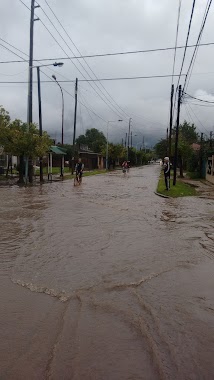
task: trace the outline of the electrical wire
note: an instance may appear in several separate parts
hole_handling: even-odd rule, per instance
[[[207,5],[205,10],[205,14],[203,18],[202,24],[200,29],[197,41],[196,46],[193,53],[190,63],[189,68],[188,68],[185,80],[183,88],[183,92],[185,89],[187,85],[188,88],[187,81],[188,79],[188,85],[190,80],[191,74],[189,78],[189,75],[190,71],[193,66],[195,62],[196,57],[198,48],[198,45],[200,42],[203,32],[206,22],[208,15],[212,2],[212,0],[208,0]]]
[[[25,60],[19,55],[13,51],[9,48],[0,43],[0,47],[1,46],[5,49],[12,53],[13,54],[17,56],[25,62]]]
[[[186,114],[188,118],[188,119],[192,121],[192,123],[201,134],[202,132],[196,124],[195,126],[195,123],[187,107],[187,105],[188,104],[184,103],[184,107]]]
[[[128,77],[124,77],[106,78],[100,78],[99,81],[114,81],[129,80],[148,79],[168,78],[172,77],[171,76],[171,74],[167,74],[169,75],[158,75],[144,76]],[[28,83],[27,81],[0,81],[1,84],[17,84]],[[89,79],[79,79],[78,82],[95,82],[98,80],[94,79],[88,80]],[[76,81],[74,80],[58,80],[59,83],[73,83]],[[47,81],[43,81],[43,83],[48,83],[53,81],[49,81],[45,80]],[[179,76],[179,74],[177,75],[173,75],[175,76]]]
[[[196,114],[193,110],[189,103],[188,104],[188,105],[190,109],[195,116],[198,121],[202,127],[203,129],[204,127],[204,129],[209,135],[209,132],[200,120]]]
[[[87,58],[95,58],[113,56],[124,55],[128,55],[154,52],[175,50],[175,47],[168,47],[164,48],[159,48],[143,50],[129,51],[121,52],[109,53],[86,55],[78,56],[58,57],[52,58],[54,57],[47,58],[33,59],[33,61],[39,61],[39,62],[63,60],[73,60]],[[200,47],[210,46],[214,45],[214,42],[210,42],[208,43],[204,43],[196,45],[197,44],[188,45],[187,48],[192,48],[197,46]],[[15,60],[11,60],[9,61],[0,61],[0,65],[1,64],[23,63],[23,61]],[[176,50],[185,48],[185,45],[181,45],[176,47]],[[24,62],[28,62],[28,60],[24,60]]]
[[[180,80],[180,76],[181,76],[184,64],[184,63],[186,56],[187,47],[190,33],[192,22],[195,6],[195,4],[196,0],[193,0],[192,8],[190,17],[188,29],[186,41],[183,57],[180,71],[180,75],[178,79],[178,82],[176,90],[177,92]]]
[[[199,39],[196,44],[195,51],[195,55],[193,52],[194,56],[193,61],[191,67],[190,73],[186,87],[187,88],[188,88],[190,80],[193,70],[193,69],[196,59],[198,53],[199,47],[200,41],[201,43],[202,33]],[[208,9],[209,0],[207,0],[207,3],[205,9],[204,14],[201,25],[200,29],[200,31],[203,26],[203,23],[205,19],[206,13]],[[186,79],[187,81],[187,78]]]
[[[173,62],[172,79],[172,85],[173,83],[175,67],[176,58],[177,48],[178,35],[179,29],[180,16],[181,6],[182,0],[179,0],[178,13],[177,21],[176,36],[175,40],[174,57]]]
[[[66,35],[69,39],[80,55],[91,72],[95,77],[99,82],[99,80],[97,76],[90,66],[86,60],[82,55],[76,44],[74,42],[70,36],[67,32],[57,16],[56,15],[53,10],[50,6],[47,0],[45,0],[45,2],[52,13],[58,22],[65,33]],[[119,109],[121,111],[129,118],[130,117],[121,107],[114,99],[101,82],[100,83],[100,84],[104,90],[110,98],[116,105]]]
[[[180,73],[179,75],[177,84],[175,92],[175,95],[173,109],[172,115],[173,113],[173,120],[174,118],[175,104],[176,104],[178,88],[179,88],[180,80],[182,73],[183,68],[186,56],[187,47],[190,33],[192,22],[195,6],[195,1],[197,0],[193,0],[191,12],[190,17],[188,28],[186,40],[184,52],[181,66]]]
[[[199,107],[213,108],[214,106],[214,105],[199,104],[191,102],[189,102],[189,104]]]
[[[78,104],[79,103],[86,108],[88,108],[88,110],[89,110],[96,116],[100,119],[105,122],[108,122],[104,119],[93,110],[88,107],[84,104],[78,100]],[[73,95],[68,91],[64,88],[62,86],[62,90],[74,99],[75,99],[74,95]],[[51,82],[55,83],[55,81],[44,72],[41,70],[40,70],[44,75],[50,79],[49,83]],[[48,81],[46,81],[41,81],[41,83],[44,82],[42,83],[46,82]],[[60,82],[59,80],[58,82]]]
[[[188,103],[185,105],[186,110],[188,105],[190,111],[189,112],[190,117],[193,123],[199,131],[201,133],[203,132],[198,128],[200,127],[196,126],[194,121],[191,115],[191,113],[192,113],[201,125],[202,127],[203,128],[209,133],[201,122],[197,117],[191,108]],[[207,136],[207,135],[204,131],[203,133]]]
[[[201,102],[207,103],[214,104],[214,100],[213,102],[211,101],[204,100],[200,99],[188,94],[185,92],[184,93],[184,94],[191,98]]]
[[[106,96],[96,83],[95,84],[96,88],[94,88],[94,86],[90,83],[89,85],[92,87],[95,92],[97,92],[96,87],[99,90],[102,95],[99,94],[99,95],[102,100],[110,109],[120,117],[121,117],[116,107],[112,103]],[[71,48],[70,47],[67,43],[64,38],[59,31],[45,11],[41,5],[37,2],[43,12],[57,33],[61,38],[71,52],[75,55]],[[65,54],[69,57],[65,50],[50,31],[43,21],[42,21],[40,17],[40,21],[45,28]],[[71,62],[76,68],[80,73],[86,80],[87,82],[87,79],[83,73],[78,67],[72,60],[70,60]],[[90,79],[92,79],[92,78],[87,70],[80,61],[78,61],[81,66],[85,72],[86,72]],[[103,97],[104,95],[104,99]]]

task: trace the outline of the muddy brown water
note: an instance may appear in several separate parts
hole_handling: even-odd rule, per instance
[[[214,201],[199,198],[161,199],[154,194],[160,169],[157,165],[132,170],[125,178],[121,172],[84,178],[81,186],[74,187],[72,180],[28,188],[8,187],[0,188],[0,309],[0,380],[80,379],[105,380],[145,379],[214,380]]]

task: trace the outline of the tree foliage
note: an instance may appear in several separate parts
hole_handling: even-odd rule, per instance
[[[91,150],[97,153],[101,153],[107,142],[106,138],[102,132],[95,128],[91,128],[93,129],[87,129],[85,135],[81,135],[76,139],[76,143],[79,144],[87,145]]]
[[[51,142],[49,137],[46,132],[43,132],[43,137],[39,136],[39,130],[35,124],[31,124],[28,132],[27,128],[27,124],[23,123],[19,120],[15,120],[9,124],[0,128],[0,144],[4,146],[4,149],[6,153],[16,156],[25,156],[33,158],[41,157],[45,155],[49,149]]]
[[[31,158],[29,159],[34,159],[38,157],[43,157],[47,153],[52,142],[47,133],[45,131],[40,137],[38,128],[36,124],[31,124],[28,131],[27,124],[19,120],[11,121],[9,114],[2,106],[0,109],[0,145],[4,146],[4,150],[7,154],[20,157],[20,161],[23,166],[23,156]],[[23,172],[23,168],[21,171]]]
[[[157,158],[162,158],[162,159],[166,156],[168,149],[168,144],[166,139],[162,139],[155,145],[154,149],[155,149],[156,156],[157,154]]]
[[[197,162],[196,153],[193,151],[192,146],[193,143],[197,143],[199,139],[196,129],[196,125],[184,121],[184,123],[179,126],[178,154],[178,158],[180,170],[180,175],[183,176],[183,169],[188,169],[188,166],[192,166],[189,161],[194,162],[194,168]],[[168,143],[166,139],[162,139],[155,145],[155,152],[159,158],[163,158],[167,155],[168,149]],[[173,128],[172,139],[172,155],[174,158],[175,150],[175,140],[176,128]]]

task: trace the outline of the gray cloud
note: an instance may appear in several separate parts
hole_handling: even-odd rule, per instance
[[[174,0],[77,0],[49,0],[49,3],[80,50],[82,54],[98,53],[173,46],[175,41],[178,1]],[[169,117],[169,101],[171,78],[163,79],[145,79],[133,81],[102,82],[106,89],[121,107],[132,117],[133,135],[138,134],[133,139],[134,143],[141,141],[143,135],[149,143],[165,135]],[[133,55],[87,59],[88,63],[98,77],[113,77],[158,75],[171,74],[174,51],[168,51]],[[29,11],[17,0],[7,0],[1,8],[0,37],[27,53],[29,49]],[[200,47],[188,90],[190,94],[212,95],[213,69],[214,59],[213,46]],[[54,83],[42,83],[43,126],[50,133],[60,139],[61,97],[58,86]],[[26,121],[27,84],[4,85],[0,84],[1,102],[11,115]],[[38,20],[35,25],[34,58],[66,56]],[[119,116],[106,106],[90,85],[84,82],[79,82],[79,99],[90,107],[105,120],[117,120]],[[202,131],[206,132],[213,128],[213,108],[192,106],[193,111],[187,106],[182,106],[181,119],[195,122]],[[0,80],[27,81],[27,63],[0,64]],[[79,104],[78,109],[77,133],[81,134],[88,128],[94,126],[106,132],[106,124]],[[82,76],[69,60],[65,62],[64,66],[55,70],[44,68],[43,71],[50,76],[54,73],[59,80],[81,78]],[[187,29],[191,10],[192,0],[186,0],[182,5],[178,44],[185,44]],[[72,140],[72,134],[74,99],[65,93],[65,138],[68,142]],[[195,43],[197,38],[205,7],[204,2],[197,2],[189,43]],[[124,122],[115,124],[110,130],[110,139],[120,141],[124,138],[127,130],[127,121],[123,115]],[[212,8],[210,12],[201,42],[212,42],[212,27],[214,19]],[[53,28],[40,9],[36,9],[37,14],[54,35],[68,54],[73,55]],[[61,28],[53,18],[44,0],[38,0],[74,52],[79,55]],[[38,122],[37,88],[34,84],[34,121]],[[179,72],[184,50],[178,50],[175,71]],[[1,60],[17,59],[1,47]],[[193,49],[188,49],[183,72],[185,73],[188,67]],[[74,83],[61,84],[67,91],[74,95]],[[79,63],[75,61],[81,71],[88,77]],[[27,6],[31,5],[29,0],[24,0]],[[94,83],[93,88],[100,92]],[[103,91],[105,90],[97,83],[98,87]],[[48,79],[42,74],[42,80]],[[89,71],[82,60],[81,61],[85,68]],[[36,71],[33,76],[36,80]]]

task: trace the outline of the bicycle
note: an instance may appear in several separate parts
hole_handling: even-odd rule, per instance
[[[125,177],[127,173],[127,168],[123,167],[122,171],[124,176]]]
[[[74,178],[74,186],[81,185],[82,181],[82,172],[76,172],[76,174]]]

